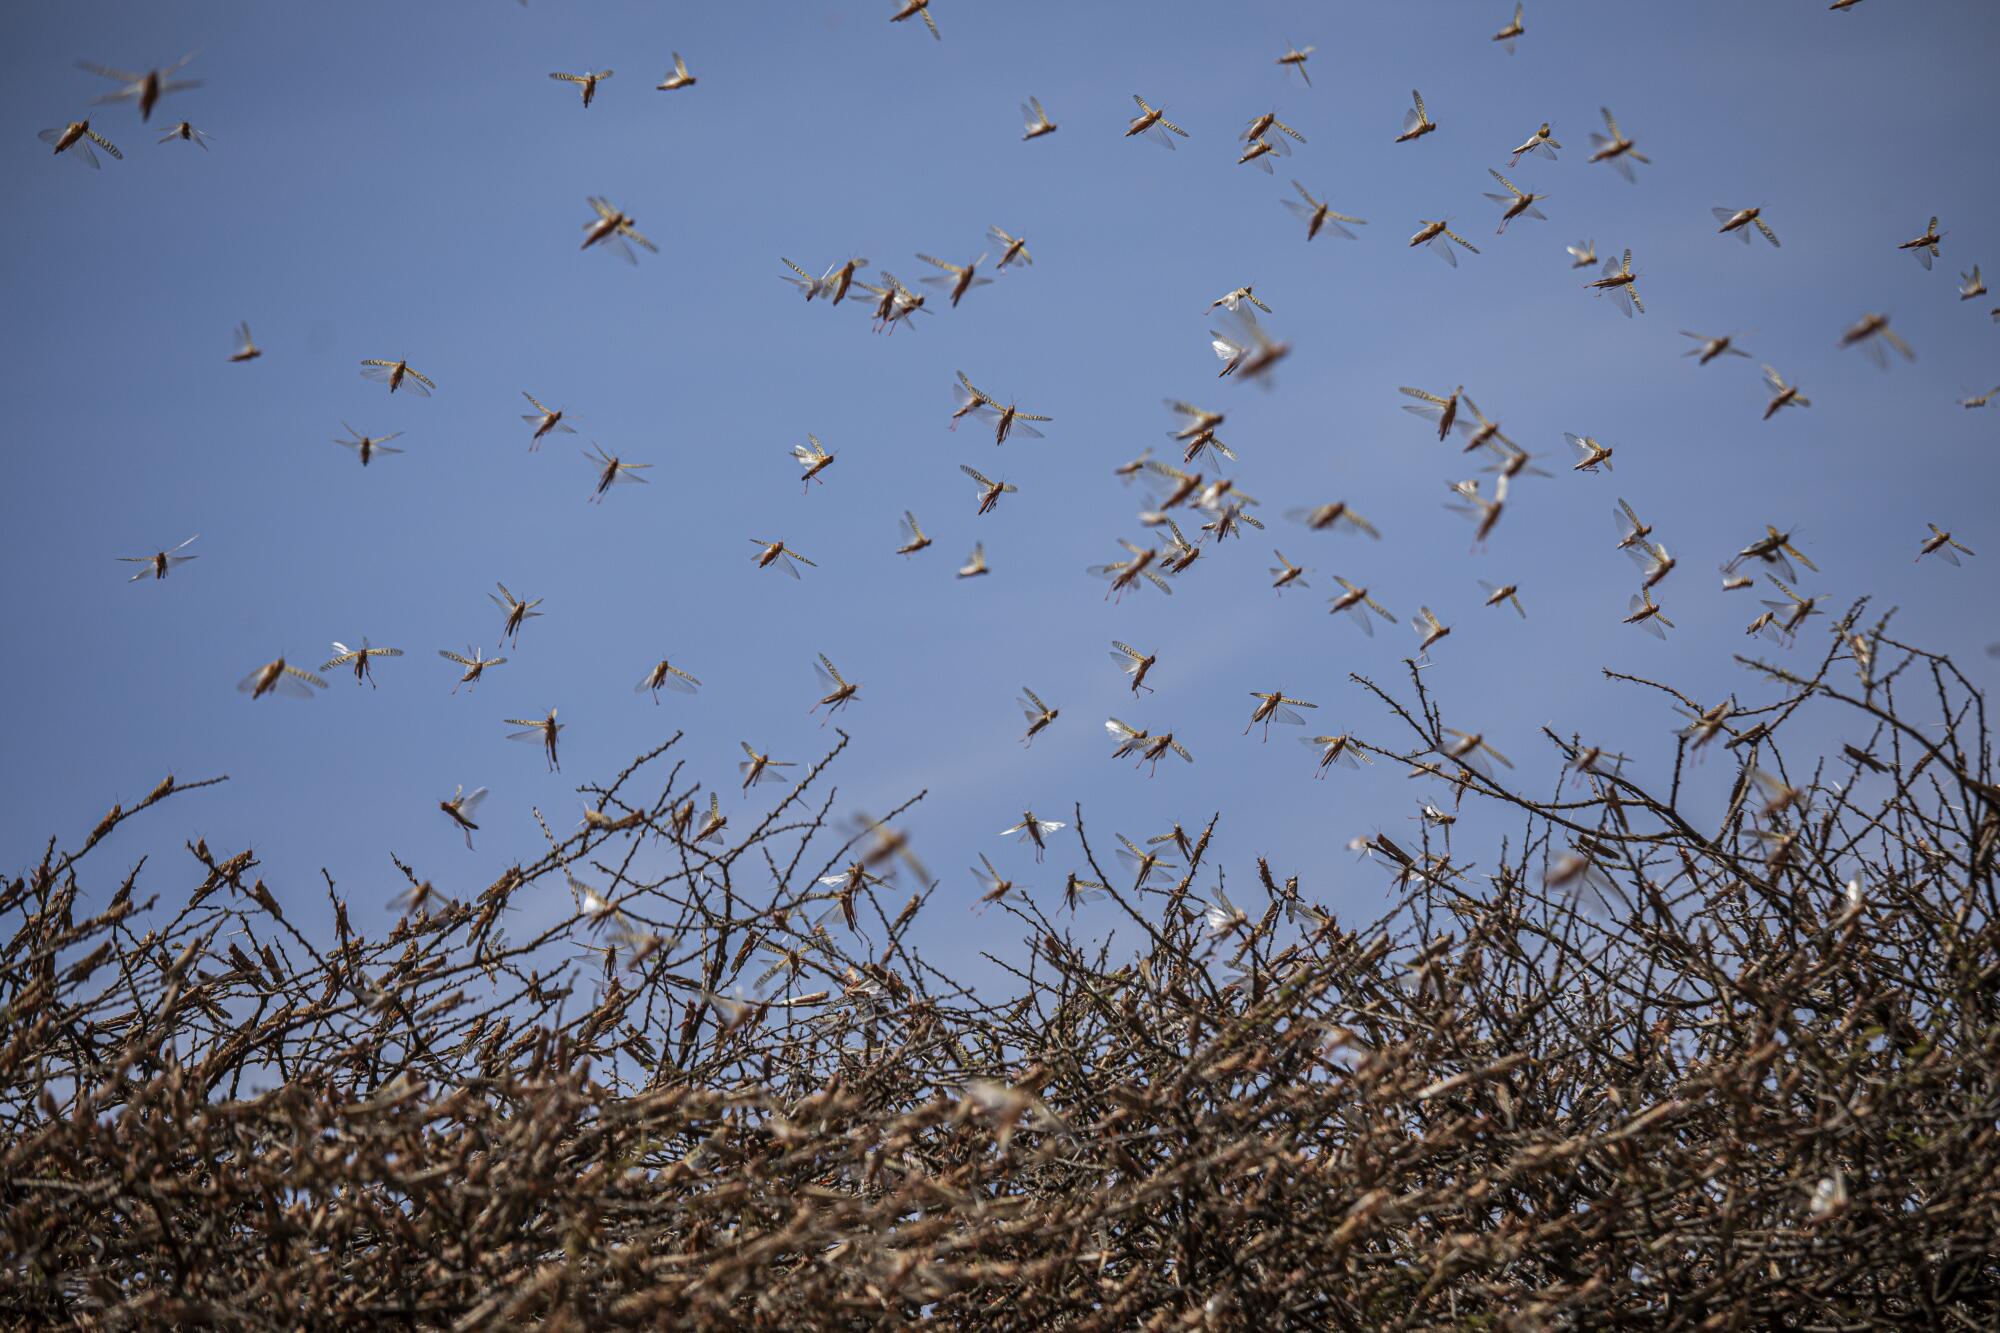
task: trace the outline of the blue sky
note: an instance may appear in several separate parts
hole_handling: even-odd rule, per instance
[[[8,10],[2,155],[8,385],[2,686],[15,711],[1,824],[10,874],[171,772],[234,777],[117,836],[112,858],[171,852],[148,883],[175,892],[183,837],[257,848],[279,897],[311,914],[323,866],[363,912],[388,912],[394,851],[453,892],[473,892],[541,845],[529,808],[573,821],[575,790],[682,726],[694,768],[730,794],[738,742],[808,761],[830,740],[809,716],[817,651],[862,683],[838,807],[881,807],[928,786],[911,829],[946,887],[923,941],[949,959],[1012,933],[960,912],[979,850],[1051,903],[1075,848],[1065,832],[1043,868],[994,835],[1025,807],[1140,837],[1221,810],[1220,863],[1241,883],[1261,851],[1343,915],[1379,907],[1384,886],[1340,848],[1353,833],[1402,830],[1425,792],[1390,764],[1321,784],[1292,736],[1242,737],[1254,689],[1316,701],[1315,727],[1403,743],[1347,673],[1398,684],[1415,637],[1403,626],[1369,640],[1323,611],[1332,572],[1363,582],[1404,618],[1426,603],[1455,628],[1426,678],[1457,725],[1486,732],[1544,790],[1559,766],[1534,729],[1578,730],[1662,773],[1675,718],[1658,697],[1607,683],[1599,668],[1663,675],[1700,698],[1752,687],[1730,663],[1759,594],[1719,592],[1715,567],[1770,521],[1802,529],[1814,594],[1900,606],[1899,629],[1991,682],[1996,416],[1957,403],[2000,382],[1992,298],[1960,303],[1954,275],[1995,255],[1993,7],[1776,4],[1532,5],[1516,56],[1488,41],[1511,5],[936,4],[942,43],[877,3],[724,6],[483,2],[322,7],[70,4]],[[1272,528],[1207,555],[1174,589],[1109,604],[1085,570],[1145,534],[1113,465],[1168,442],[1167,396],[1226,410],[1237,478]],[[781,254],[815,269],[857,253],[913,282],[918,251],[967,259],[995,223],[1029,239],[1036,261],[892,339],[779,283]],[[1402,411],[1396,386],[1460,384],[1558,474],[1519,485],[1486,551],[1442,504],[1471,465]],[[92,114],[126,158],[93,173],[36,142],[110,86],[72,64],[161,65],[196,47],[202,88],[164,101],[145,127],[129,103]],[[1252,282],[1293,350],[1271,391],[1215,378],[1203,308]],[[1612,546],[1611,508],[1627,496],[1682,563],[1657,592],[1679,629],[1665,645],[1619,622],[1637,579]],[[244,698],[234,682],[279,652],[312,666],[361,635],[408,653],[307,703]],[[496,643],[495,580],[545,605],[486,685],[457,697],[439,648]],[[1042,441],[948,431],[953,370],[1054,419]],[[1509,172],[1550,214],[1495,235],[1487,172],[1546,118],[1565,151]],[[1563,246],[1632,247],[1648,314],[1629,322],[1586,291]],[[1145,777],[1107,759],[1106,715],[1179,734],[1198,760]],[[590,194],[607,195],[662,247],[635,266],[577,248]],[[1309,139],[1272,177],[1235,165],[1237,131],[1270,109]],[[1887,311],[1918,357],[1881,373],[1837,338],[1864,311]],[[1584,159],[1603,103],[1653,159],[1634,186]],[[1368,226],[1312,242],[1280,204],[1292,175]],[[1341,497],[1380,526],[1384,541],[1303,532],[1281,510]],[[439,383],[435,398],[392,397],[357,374],[361,357],[405,357]],[[599,508],[580,452],[590,442],[653,467]],[[559,776],[501,724],[555,706],[568,726]],[[1192,133],[1176,153],[1120,137],[1136,91]],[[458,782],[494,790],[476,854],[435,810]],[[116,561],[200,533],[198,562],[130,587]],[[1135,704],[1105,654],[1113,637],[1158,652],[1157,693]],[[1484,251],[1451,270],[1404,240],[1441,214]],[[528,452],[522,389],[571,412],[581,432]],[[751,567],[749,537],[783,538],[819,563],[798,582]],[[663,654],[707,683],[657,707],[630,687]],[[1708,209],[1756,203],[1784,248],[1717,236]],[[1681,329],[1738,333],[1758,359],[1695,367]],[[1758,361],[1776,364],[1815,404],[1764,423]],[[1911,560],[1930,520],[1982,553],[1959,569]],[[331,442],[346,422],[409,448],[364,470]],[[788,449],[813,431],[840,459],[804,497]],[[1012,697],[1027,683],[1063,713],[1028,752]],[[1568,472],[1564,430],[1616,446],[1609,476]],[[1948,236],[1934,272],[1894,249],[1937,213]],[[1391,143],[1414,84],[1441,128],[1415,145]],[[1310,595],[1268,590],[1271,546],[1313,569]],[[1021,487],[982,518],[960,462]],[[588,111],[551,69],[616,68]],[[1479,578],[1520,584],[1530,619],[1480,606]],[[1015,105],[1033,93],[1062,128],[1023,144]],[[1289,41],[1318,46],[1304,90],[1272,63]],[[910,561],[893,554],[905,507],[937,541]],[[214,151],[152,141],[183,115],[214,136]],[[701,82],[671,95],[652,90],[678,49]],[[247,318],[267,355],[228,365],[231,329]],[[951,570],[979,539],[995,573],[960,583]]]

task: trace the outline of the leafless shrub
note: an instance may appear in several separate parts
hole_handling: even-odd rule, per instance
[[[1085,857],[1143,946],[1119,957],[1062,923],[1060,904],[1001,898],[1030,937],[1014,996],[983,1001],[927,965],[907,940],[936,886],[908,856],[903,809],[871,824],[838,821],[827,774],[845,739],[761,823],[700,842],[699,787],[663,745],[590,794],[593,817],[466,903],[443,898],[411,867],[401,921],[382,939],[356,932],[333,882],[333,938],[314,940],[284,917],[250,854],[190,845],[192,887],[142,902],[137,878],[84,888],[85,858],[118,823],[194,785],[173,782],[0,890],[5,1316],[15,1323],[273,1325],[864,1326],[930,1318],[999,1327],[1988,1327],[2000,1302],[2000,951],[1993,884],[2000,811],[1982,699],[1948,661],[1854,626],[1807,675],[1746,662],[1770,702],[1734,707],[1670,694],[1690,715],[1663,792],[1553,732],[1565,777],[1552,791],[1515,791],[1447,730],[1415,671],[1406,697],[1371,683],[1399,737],[1368,748],[1433,772],[1440,804],[1511,806],[1521,828],[1472,877],[1446,823],[1365,845],[1398,895],[1381,920],[1345,926],[1257,861],[1222,888],[1218,821],[1184,833],[1175,882],[1129,892],[1078,809]],[[518,942],[505,933],[517,907],[558,895],[575,910]],[[1682,813],[1694,775],[1732,785],[1721,824]],[[1847,745],[1786,752],[1786,736],[1821,736],[1847,726]]]

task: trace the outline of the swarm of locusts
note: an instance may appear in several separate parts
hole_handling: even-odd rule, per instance
[[[941,1323],[1025,1328],[1986,1327],[2000,1304],[1996,981],[2000,783],[1975,682],[1818,568],[1839,531],[1805,529],[1782,496],[1719,535],[1666,487],[1644,413],[1597,393],[1540,422],[1493,368],[1421,362],[1357,395],[1385,454],[1422,459],[1419,522],[1361,468],[1274,478],[1263,410],[1329,366],[1304,314],[1326,298],[1256,271],[1267,243],[1329,265],[1362,261],[1445,291],[1519,272],[1614,358],[1716,397],[1751,447],[1796,448],[1870,383],[1913,382],[1928,318],[1987,294],[1972,247],[1906,199],[1862,253],[1795,201],[1719,178],[1692,209],[1654,192],[1703,168],[1706,147],[1657,106],[1535,105],[1501,125],[1450,79],[1351,117],[1326,91],[1367,50],[1269,40],[1225,120],[1163,71],[1086,96],[1047,67],[982,116],[965,158],[999,183],[1060,163],[1143,177],[1211,165],[1246,196],[1189,196],[1214,223],[1269,235],[1151,275],[1186,380],[1149,390],[1171,413],[1118,445],[1040,347],[974,336],[1052,296],[1097,318],[1071,200],[1029,187],[900,239],[798,234],[754,256],[693,254],[688,218],[724,206],[706,184],[579,152],[598,181],[520,193],[561,300],[610,332],[674,306],[697,265],[748,276],[734,306],[887,367],[846,394],[769,389],[770,420],[725,450],[672,431],[648,435],[552,365],[498,387],[417,318],[362,331],[325,372],[302,357],[281,311],[254,311],[202,357],[233,385],[291,372],[316,396],[303,450],[252,475],[403,497],[470,435],[591,532],[645,537],[664,591],[629,640],[586,609],[620,566],[592,549],[588,590],[528,540],[477,545],[472,569],[406,588],[438,617],[411,660],[344,618],[318,667],[281,636],[201,668],[250,725],[281,724],[421,698],[467,726],[404,805],[428,841],[306,884],[205,837],[112,867],[99,845],[170,797],[214,802],[221,779],[168,779],[0,879],[0,1229],[10,1248],[0,1303],[22,1325],[822,1328]],[[507,74],[535,114],[596,137],[645,113],[734,160],[756,143],[731,101],[758,72],[663,50],[652,87],[593,63]],[[1630,654],[1601,673],[1650,745],[1527,722],[1440,679],[1584,622]],[[1685,307],[1689,248],[1778,284],[1804,254],[1890,270],[1804,342]],[[38,136],[80,190],[131,182],[129,113],[198,102],[189,57],[142,71],[78,62],[114,87]],[[913,671],[952,688],[951,716],[913,718],[953,767],[977,845],[948,857],[932,793],[833,782],[852,741],[914,712]],[[266,552],[171,514],[101,555],[136,591],[186,612]],[[1230,763],[1333,798],[1303,857],[1239,843],[1237,810],[1195,816],[1189,795],[1237,788]],[[868,26],[885,62],[966,58],[980,16],[950,0],[886,0]],[[1984,508],[1911,520],[1898,575],[1937,585],[1977,575]],[[1650,672],[1720,618],[1744,674],[1734,692],[1691,694]],[[1505,0],[1461,35],[1512,74],[1554,23]],[[994,608],[1054,551],[1075,551],[1031,605],[1103,620],[1085,639]],[[232,171],[234,139],[181,119],[156,140],[160,168]],[[1616,588],[1538,583],[1515,538],[1533,525]],[[889,385],[917,401],[921,448],[841,414]],[[662,740],[610,777],[561,789],[608,738],[655,723]],[[791,645],[787,667],[740,671],[723,606]],[[1383,199],[1332,165],[1364,141],[1412,188]],[[703,375],[746,350],[688,317],[675,352]],[[1068,790],[1083,773],[1148,806],[1109,825]],[[691,500],[730,534],[688,563],[672,514]],[[955,978],[934,942],[974,938],[998,980]],[[1027,643],[1036,689],[973,670]],[[1592,533],[1563,533],[1554,503],[1594,488]],[[1074,548],[1057,507],[1068,495],[1103,508]],[[861,226],[900,229],[866,183],[851,165]],[[1401,808],[1378,824],[1345,798],[1392,787]],[[806,607],[867,607],[808,641]],[[1592,212],[1606,192],[1648,201],[1644,215]],[[690,736],[726,719],[722,761]]]

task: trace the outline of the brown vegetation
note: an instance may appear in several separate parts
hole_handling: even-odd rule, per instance
[[[1982,700],[1948,661],[1893,642],[1881,627],[1835,644],[1808,674],[1747,663],[1767,703],[1723,709],[1666,691],[1691,713],[1662,791],[1551,733],[1565,778],[1537,795],[1460,767],[1419,678],[1389,705],[1375,758],[1431,767],[1435,801],[1511,805],[1520,833],[1471,858],[1435,823],[1407,848],[1379,835],[1366,846],[1398,895],[1379,921],[1338,923],[1263,866],[1238,913],[1218,887],[1219,821],[1187,834],[1172,878],[1130,892],[1079,809],[1076,832],[1141,948],[1118,956],[1074,931],[1056,904],[1003,898],[1030,937],[1014,995],[973,997],[907,947],[918,914],[967,911],[900,851],[903,810],[876,824],[836,824],[826,775],[845,739],[762,821],[698,843],[697,784],[663,745],[590,794],[599,814],[467,903],[442,898],[411,868],[405,914],[386,938],[356,932],[332,882],[336,929],[317,941],[285,919],[250,854],[190,845],[192,886],[149,900],[137,881],[85,883],[86,857],[123,820],[195,785],[173,781],[0,889],[0,1233],[7,1247],[0,1310],[10,1322],[116,1326],[479,1325],[861,1327],[931,1318],[980,1327],[1989,1327],[2000,1302],[2000,951],[1993,878],[2000,809]],[[576,912],[518,943],[502,934],[509,902],[576,893]],[[1695,779],[1731,790],[1721,822],[1682,813]],[[859,860],[855,893],[818,882]]]

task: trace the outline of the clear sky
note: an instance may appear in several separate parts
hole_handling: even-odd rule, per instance
[[[730,797],[738,741],[803,762],[831,739],[809,715],[818,651],[862,684],[838,806],[879,808],[928,786],[910,827],[946,890],[923,939],[950,958],[1014,933],[959,910],[979,850],[1052,904],[1075,845],[1060,834],[1044,868],[995,835],[1024,807],[1140,837],[1221,810],[1220,863],[1242,883],[1259,851],[1344,915],[1380,905],[1383,879],[1341,850],[1351,834],[1404,829],[1425,791],[1391,764],[1319,784],[1293,736],[1243,737],[1254,689],[1314,700],[1314,729],[1406,742],[1346,673],[1399,683],[1416,637],[1403,625],[1368,640],[1324,610],[1332,572],[1363,583],[1405,619],[1426,603],[1454,628],[1427,676],[1456,725],[1486,732],[1545,791],[1560,761],[1534,734],[1545,720],[1663,766],[1675,718],[1659,697],[1606,683],[1599,668],[1662,675],[1702,699],[1751,685],[1731,663],[1760,594],[1720,591],[1716,566],[1770,522],[1796,527],[1833,605],[1862,593],[1992,684],[2000,412],[1958,406],[2000,382],[1998,299],[1957,300],[1955,274],[2000,256],[1993,157],[2000,11],[1987,3],[1531,4],[1517,55],[1490,42],[1511,4],[935,3],[942,43],[882,4],[479,3],[13,5],[0,20],[7,437],[1,505],[8,874],[173,773],[234,778],[117,835],[113,858],[168,853],[147,884],[179,891],[184,837],[257,850],[278,896],[310,915],[322,866],[378,922],[397,886],[391,851],[461,894],[541,847],[529,808],[574,821],[575,789],[683,726],[694,768]],[[1173,587],[1110,603],[1085,571],[1146,534],[1113,465],[1168,442],[1167,396],[1217,408],[1268,531],[1211,551]],[[1028,238],[1036,262],[891,338],[782,284],[781,254],[814,269],[857,253],[915,283],[919,252],[970,259],[993,224]],[[1403,412],[1397,385],[1459,385],[1557,475],[1523,480],[1483,553],[1443,501],[1474,465]],[[1215,378],[1204,307],[1252,282],[1293,351],[1271,391]],[[1638,579],[1612,545],[1615,498],[1628,497],[1682,564],[1657,593],[1679,628],[1664,645],[1620,621]],[[362,635],[408,653],[307,702],[243,697],[235,682],[275,654],[312,666]],[[948,430],[953,370],[1054,419],[1041,441]],[[144,69],[196,49],[201,88],[164,100],[147,126],[75,60]],[[503,667],[469,696],[436,650],[496,645],[495,580],[544,604]],[[1550,200],[1497,237],[1487,171],[1546,119],[1564,151],[1508,173]],[[1563,246],[1633,249],[1647,315],[1628,321],[1585,289]],[[607,195],[660,245],[636,266],[578,248],[589,195]],[[1146,775],[1108,759],[1106,715],[1180,736],[1198,761]],[[1309,140],[1270,177],[1236,163],[1235,134],[1270,109]],[[1886,311],[1917,356],[1882,373],[1837,339],[1865,311]],[[1633,185],[1585,158],[1604,103],[1652,160]],[[1282,207],[1291,175],[1369,225],[1312,241]],[[126,155],[91,172],[34,137],[85,113]],[[1282,510],[1348,499],[1385,539],[1305,533]],[[439,384],[434,398],[393,397],[357,373],[362,357],[407,358]],[[567,724],[559,776],[501,723],[555,706]],[[1138,92],[1191,132],[1176,153],[1120,137]],[[1157,693],[1135,703],[1105,655],[1114,636],[1158,653]],[[582,449],[592,441],[651,470],[597,507]],[[435,805],[459,783],[493,788],[473,854]],[[529,452],[522,389],[572,413],[581,432]],[[1452,269],[1404,241],[1439,215],[1482,249]],[[115,562],[199,534],[198,559],[156,585]],[[1783,248],[1717,235],[1710,207],[1761,204]],[[664,654],[707,682],[656,707],[631,685]],[[782,538],[818,562],[799,582],[752,567],[749,537]],[[1757,358],[1696,367],[1678,330],[1738,333]],[[1930,520],[1981,553],[1961,568],[1911,560]],[[331,442],[346,422],[408,448],[365,469]],[[812,431],[840,457],[807,496],[787,451]],[[1063,714],[1030,751],[1012,698],[1027,683]],[[1564,430],[1616,446],[1610,475],[1569,472]],[[1312,592],[1278,597],[1264,575],[1273,545],[1312,569]],[[1762,422],[1764,360],[1814,402]],[[1895,249],[1936,213],[1947,236],[1934,272]],[[1413,145],[1391,142],[1415,85],[1441,128]],[[960,462],[1021,487],[982,518]],[[1482,606],[1478,579],[1518,583],[1530,618]],[[615,68],[591,108],[549,71]],[[1061,129],[1025,144],[1015,106],[1033,93]],[[1288,42],[1317,45],[1306,90],[1273,64]],[[912,560],[893,554],[905,507],[937,541]],[[213,151],[153,141],[182,116],[214,136]],[[229,365],[232,328],[247,318],[265,357]],[[995,572],[963,583],[951,571],[979,539]],[[678,49],[700,84],[654,92]],[[1790,654],[1818,653],[1824,618]]]

